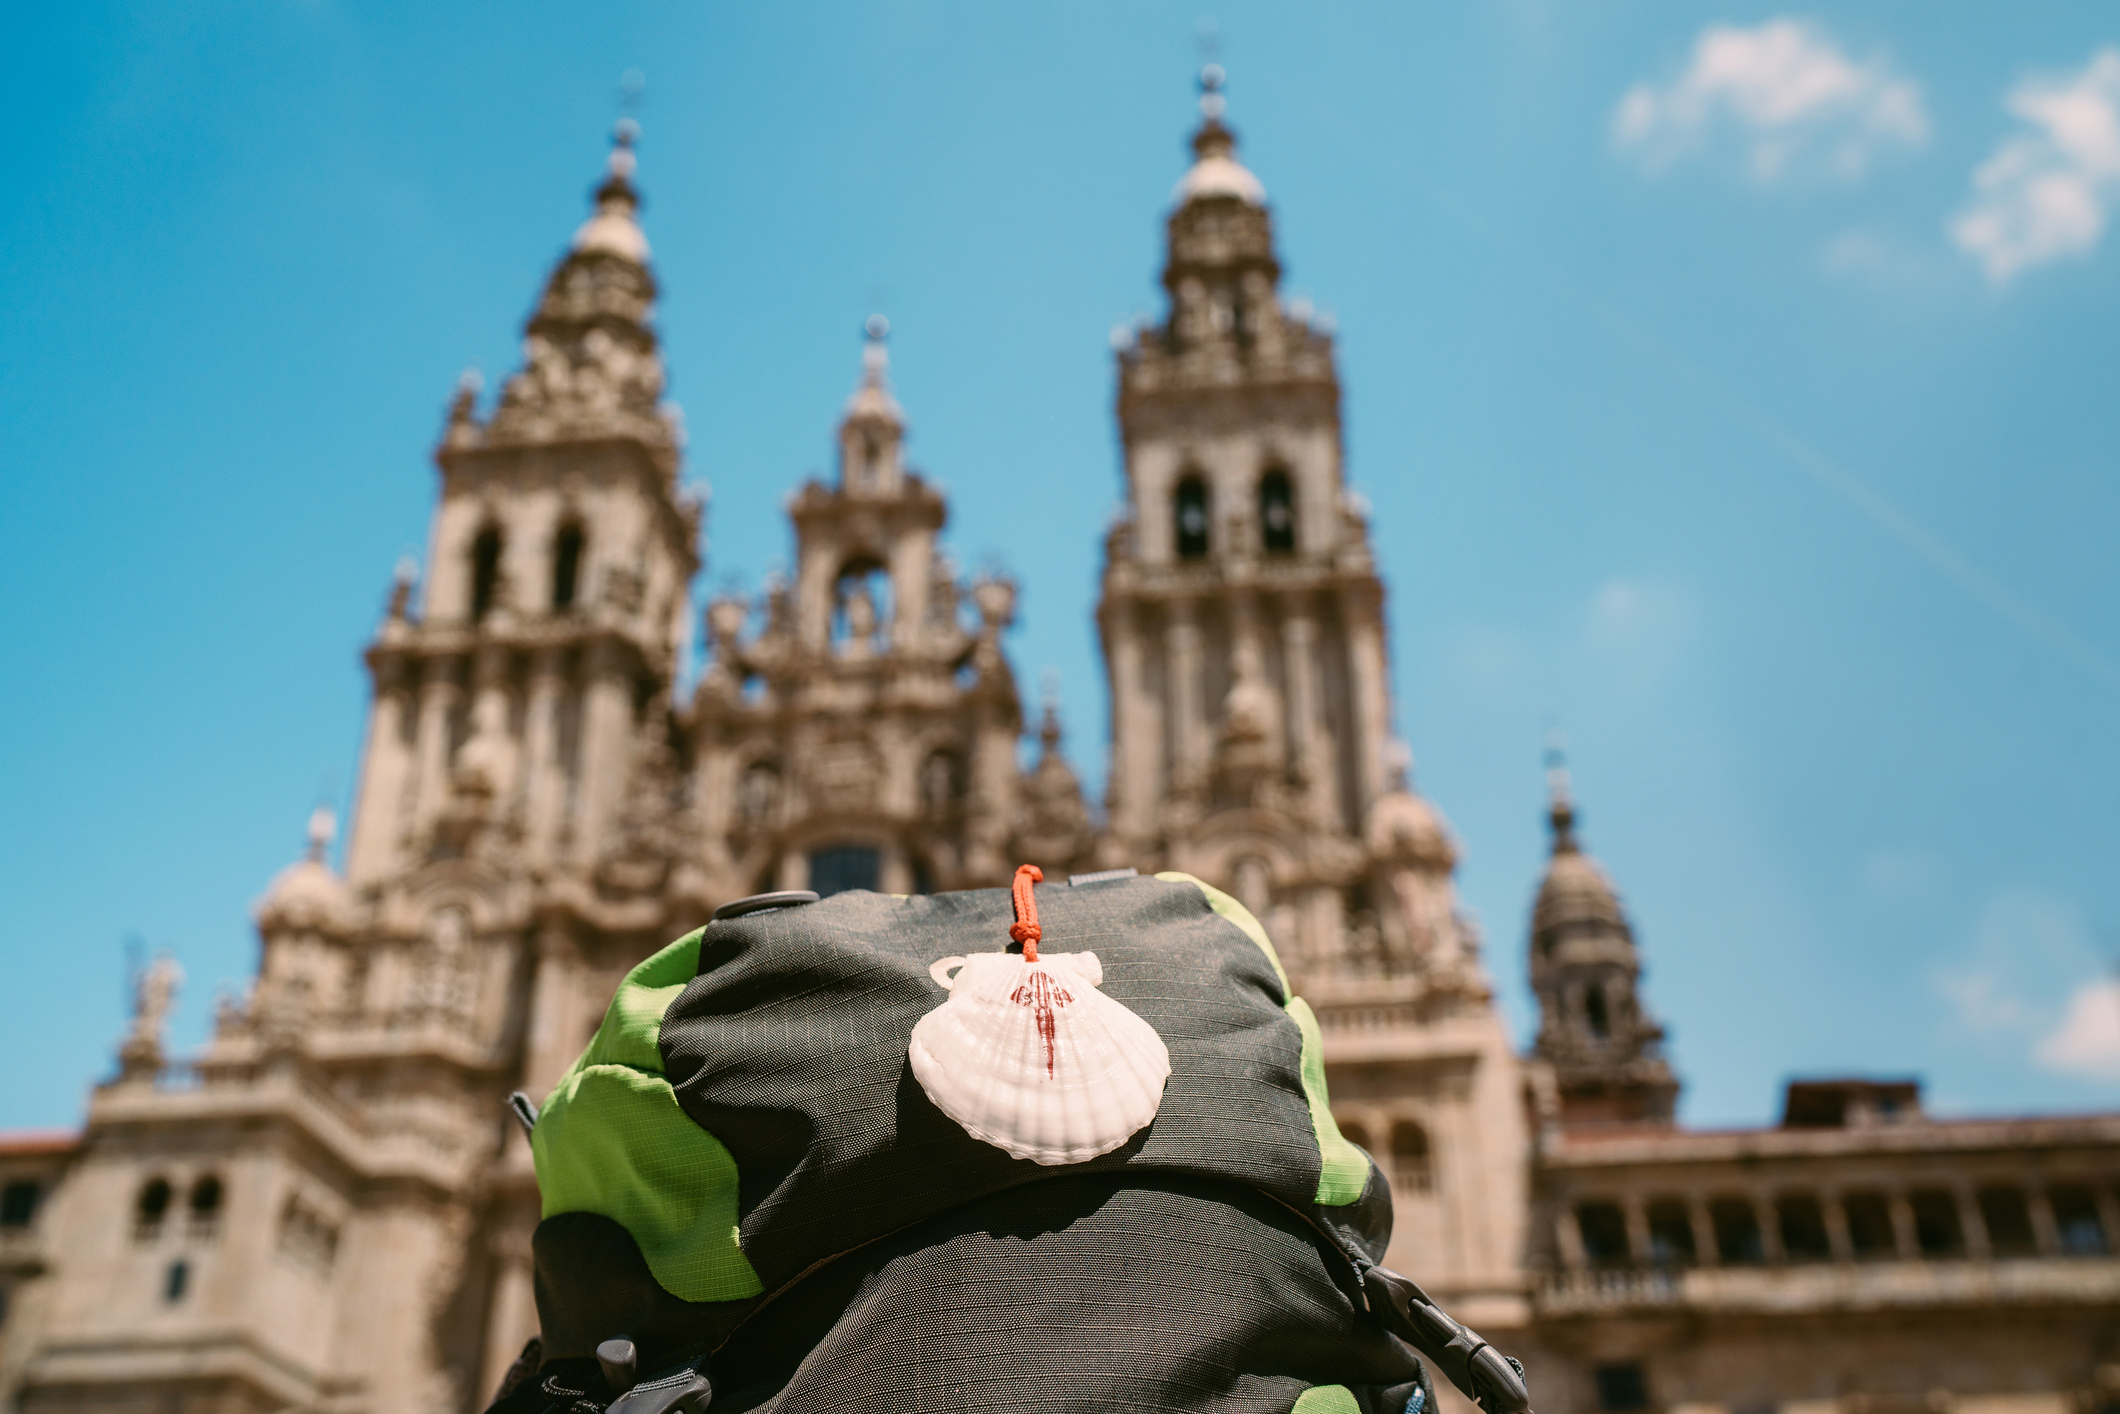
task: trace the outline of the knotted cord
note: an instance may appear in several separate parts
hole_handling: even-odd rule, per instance
[[[1042,937],[1042,929],[1038,919],[1033,884],[1043,880],[1042,870],[1037,866],[1025,863],[1017,868],[1012,885],[1012,891],[1016,921],[1010,927],[1009,934],[1012,940],[1022,944],[1025,962],[1036,962],[1038,955],[1038,944]]]

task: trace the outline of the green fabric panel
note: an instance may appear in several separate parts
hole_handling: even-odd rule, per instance
[[[1264,928],[1241,902],[1192,875],[1177,871],[1164,871],[1155,876],[1159,881],[1192,884],[1200,889],[1213,911],[1233,923],[1256,943],[1268,957],[1283,988],[1284,1000],[1289,994],[1288,978],[1274,946]]]
[[[1304,1087],[1320,1149],[1322,1162],[1316,1201],[1322,1206],[1342,1206],[1358,1201],[1368,1181],[1371,1163],[1365,1153],[1342,1135],[1331,1112],[1323,1064],[1321,1028],[1308,1003],[1298,996],[1289,1002],[1286,1008],[1302,1030],[1303,1040],[1301,1067]]]
[[[1323,1065],[1321,1030],[1312,1010],[1302,998],[1292,996],[1284,1006],[1301,1030],[1303,1040],[1301,1066],[1302,1079],[1321,1156],[1321,1168],[1316,1200],[1322,1206],[1343,1206],[1358,1201],[1368,1181],[1370,1162],[1365,1153],[1342,1136],[1331,1113]],[[1237,926],[1258,944],[1271,961],[1287,995],[1289,983],[1274,947],[1263,926],[1241,902],[1191,875],[1173,870],[1157,874],[1158,880],[1197,885],[1214,911]]]
[[[591,1212],[614,1219],[634,1237],[655,1279],[670,1293],[686,1301],[727,1301],[758,1295],[764,1288],[738,1244],[737,1169],[726,1147],[682,1112],[667,1079],[625,1066],[592,1064],[571,1070],[544,1105],[531,1138],[545,1217],[568,1212]]]
[[[664,1073],[658,1038],[664,1014],[696,973],[701,930],[695,930],[635,966],[620,983],[598,1031],[541,1107],[531,1139],[544,1216],[589,1211],[618,1221],[633,1236],[658,1283],[686,1301],[735,1300],[757,1295],[763,1286],[739,1246],[737,1224],[738,1171],[725,1146],[684,1114]]]
[[[1345,1385],[1314,1386],[1301,1394],[1292,1407],[1291,1414],[1361,1414],[1360,1407],[1351,1391]]]
[[[621,1065],[659,1075],[664,1071],[658,1042],[661,1022],[671,1003],[696,974],[702,928],[682,937],[634,967],[619,984],[601,1026],[572,1070],[579,1070],[592,1065]]]

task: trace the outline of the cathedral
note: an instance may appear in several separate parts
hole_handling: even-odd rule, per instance
[[[135,1021],[75,1135],[0,1136],[0,1394],[25,1414],[471,1414],[537,1327],[529,1257],[540,1197],[509,1094],[542,1098],[588,1039],[624,971],[734,898],[776,889],[909,893],[1001,885],[1019,861],[1070,872],[1183,869],[1239,897],[1266,925],[1322,1030],[1335,1118],[1390,1175],[1397,1220],[1388,1262],[1525,1364],[1542,1414],[2112,1414],[2120,1400],[2120,1117],[1931,1119],[1912,1080],[1796,1081],[1776,1127],[1704,1133],[1674,1122],[1678,1082],[1639,988],[1641,962],[1618,890],[1585,848],[1564,768],[1550,773],[1551,851],[1524,937],[1541,1022],[1528,1052],[1506,1033],[1475,929],[1454,900],[1454,839],[1393,738],[1385,596],[1363,504],[1346,490],[1334,337],[1281,295],[1271,206],[1239,156],[1213,66],[1167,220],[1164,316],[1119,340],[1114,372],[1126,505],[1107,534],[1096,619],[1109,681],[1111,777],[1095,809],[1063,755],[1054,706],[1029,714],[1003,645],[1019,590],[997,572],[964,578],[938,548],[950,505],[908,462],[883,321],[875,320],[836,428],[837,474],[792,491],[793,570],[751,598],[725,592],[703,604],[704,667],[685,681],[704,508],[680,488],[681,438],[667,405],[630,123],[620,124],[606,178],[528,318],[522,366],[484,407],[475,382],[458,388],[440,435],[429,563],[401,571],[365,656],[373,689],[341,872],[328,813],[257,905],[258,971],[194,1056],[165,1051],[173,963],[142,977]]]

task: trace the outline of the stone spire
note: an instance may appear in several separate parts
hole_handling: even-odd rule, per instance
[[[847,403],[839,429],[841,490],[855,494],[892,495],[899,489],[905,472],[902,449],[906,428],[905,416],[890,389],[888,348],[889,321],[880,314],[866,320],[861,379]]]
[[[453,445],[624,439],[645,443],[674,479],[680,440],[674,414],[660,405],[665,376],[651,319],[658,286],[648,265],[649,245],[637,221],[641,200],[633,181],[638,125],[628,118],[616,126],[606,177],[594,192],[595,209],[552,274],[524,333],[524,368],[506,382],[497,411],[478,436],[467,436],[463,417],[452,418]]]
[[[1277,362],[1299,341],[1275,296],[1280,275],[1264,186],[1236,157],[1236,134],[1222,122],[1224,73],[1219,65],[1209,64],[1201,71],[1201,121],[1189,142],[1195,160],[1174,188],[1164,280],[1172,305],[1167,332],[1171,352],[1211,356],[1216,353],[1243,363]]]
[[[1643,1008],[1639,994],[1641,963],[1624,909],[1606,872],[1582,850],[1575,834],[1576,813],[1566,765],[1557,749],[1548,757],[1549,815],[1553,850],[1533,907],[1530,976],[1541,1007],[1541,1026],[1533,1054],[1553,1068],[1563,1126],[1623,1123],[1670,1124],[1679,1085],[1662,1053],[1663,1029]]]
[[[1181,206],[1193,201],[1219,197],[1233,197],[1254,206],[1265,206],[1265,191],[1259,179],[1235,159],[1236,136],[1220,121],[1227,105],[1220,91],[1226,77],[1220,65],[1210,63],[1204,67],[1200,76],[1202,122],[1190,141],[1196,162],[1181,179],[1174,191],[1174,200]]]

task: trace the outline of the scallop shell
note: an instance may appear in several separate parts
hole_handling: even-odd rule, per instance
[[[1030,964],[1015,953],[997,952],[941,959],[929,971],[952,995],[915,1025],[908,1053],[913,1072],[935,1105],[977,1139],[1047,1166],[1080,1162],[1118,1148],[1156,1116],[1170,1068],[1167,1048],[1150,1023],[1098,990],[1103,974],[1095,953],[1043,954]]]

